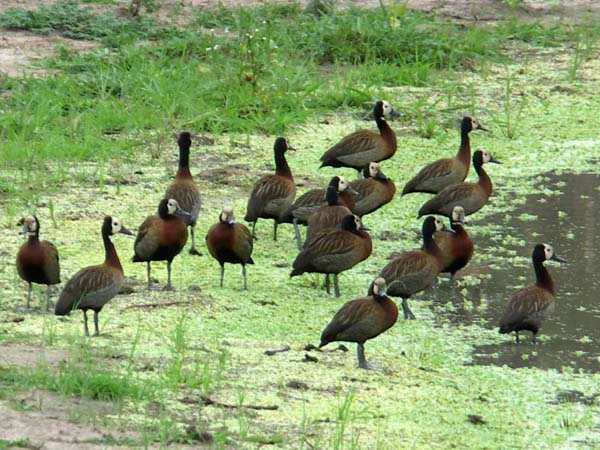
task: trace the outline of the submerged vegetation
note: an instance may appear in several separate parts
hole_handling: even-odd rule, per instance
[[[64,396],[109,402],[110,411],[95,420],[108,429],[131,430],[129,438],[101,443],[137,447],[203,444],[217,448],[436,448],[590,448],[599,445],[598,376],[566,366],[549,370],[476,365],[472,355],[475,345],[514,345],[490,327],[489,304],[504,304],[520,278],[495,293],[485,289],[489,278],[506,271],[528,277],[531,240],[552,240],[551,230],[534,230],[533,236],[510,235],[501,224],[486,221],[493,213],[511,218],[511,211],[532,191],[549,199],[561,192],[545,183],[544,172],[595,171],[600,101],[598,94],[597,25],[508,21],[458,24],[410,10],[394,2],[382,9],[312,9],[293,4],[244,9],[159,9],[169,20],[142,10],[137,18],[117,14],[109,2],[90,3],[62,1],[33,10],[7,9],[0,13],[0,27],[97,41],[97,47],[82,53],[65,43],[55,54],[35,63],[47,76],[0,77],[0,198],[3,241],[0,276],[0,402],[9,404],[23,392],[41,389]],[[287,158],[300,190],[323,186],[335,170],[316,172],[319,155],[351,130],[374,126],[367,119],[375,99],[387,98],[403,116],[391,124],[398,136],[398,153],[381,168],[400,188],[427,161],[455,154],[459,139],[456,126],[464,114],[471,114],[492,130],[489,135],[472,136],[473,148],[487,148],[506,164],[489,170],[496,193],[467,227],[475,242],[474,270],[459,278],[455,291],[442,278],[433,289],[446,303],[434,303],[427,291],[414,297],[415,322],[402,321],[369,345],[369,360],[385,367],[382,372],[366,373],[355,368],[354,347],[316,351],[311,347],[342,302],[327,297],[316,274],[288,280],[295,249],[293,227],[281,224],[278,243],[270,241],[271,226],[259,221],[247,293],[242,291],[240,270],[230,270],[221,289],[218,264],[206,256],[181,255],[173,264],[174,293],[144,292],[145,268],[131,263],[133,241],[115,241],[127,278],[126,290],[103,309],[100,338],[81,337],[81,315],[76,311],[62,321],[50,315],[21,312],[27,288],[16,275],[13,260],[21,241],[15,224],[26,211],[37,213],[46,236],[58,246],[65,280],[83,266],[100,262],[100,224],[104,214],[116,214],[134,230],[155,207],[176,170],[175,137],[182,129],[192,132],[191,168],[204,199],[196,236],[199,244],[225,204],[231,204],[242,218],[248,194],[259,174],[271,172],[273,137],[283,133],[298,150]],[[391,253],[419,247],[417,209],[427,196],[418,194],[394,200],[364,221],[373,231],[373,257],[343,275],[343,302],[361,296]],[[525,361],[551,349],[557,338],[542,331],[540,347],[524,344],[514,351]],[[475,317],[469,325],[453,322],[446,313],[459,306]],[[557,308],[569,307],[560,299],[570,294],[564,277],[557,285]],[[25,347],[41,354],[34,362],[21,360]],[[478,304],[472,304],[465,293],[481,290]],[[42,288],[33,291],[42,306]],[[0,448],[18,445],[0,439]]]

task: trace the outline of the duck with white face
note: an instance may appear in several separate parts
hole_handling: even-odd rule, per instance
[[[408,304],[408,299],[413,295],[433,285],[443,267],[443,262],[440,250],[433,238],[434,233],[441,231],[445,229],[443,222],[438,217],[428,216],[424,221],[422,227],[423,245],[422,249],[404,252],[388,263],[381,271],[380,276],[386,280],[387,290],[388,295],[402,297],[402,306],[405,319],[414,321],[415,317]],[[373,287],[372,285],[368,293],[371,295]]]
[[[211,226],[205,238],[209,253],[219,262],[221,270],[220,277],[220,287],[223,287],[223,283],[225,267],[225,263],[238,264],[242,265],[243,285],[244,290],[247,290],[246,265],[255,263],[252,258],[253,244],[253,238],[248,228],[242,224],[236,222],[232,207],[227,206],[222,209],[219,218],[219,222]]]
[[[391,201],[394,197],[396,190],[394,182],[384,174],[379,163],[375,162],[371,162],[363,168],[363,173],[364,179],[359,179],[352,182],[351,186],[359,193],[353,212],[361,217],[374,212]]]
[[[168,282],[163,290],[174,290],[171,281],[171,266],[173,259],[184,249],[188,236],[185,219],[190,213],[181,209],[177,200],[170,198],[165,198],[159,203],[158,214],[147,217],[140,226],[134,245],[134,253],[133,262],[147,262],[147,289],[152,289],[151,280],[151,261],[167,261]]]
[[[450,218],[452,213],[453,206],[462,206],[466,216],[474,213],[481,209],[487,202],[493,190],[493,186],[490,178],[483,168],[484,164],[490,163],[501,164],[501,162],[494,158],[488,150],[476,150],[473,155],[473,165],[477,174],[479,179],[476,183],[468,182],[459,183],[446,187],[423,205],[419,210],[418,217],[430,214],[439,214]]]
[[[98,321],[98,315],[107,302],[117,295],[120,290],[124,280],[124,273],[114,245],[111,238],[118,234],[134,235],[133,233],[123,226],[122,222],[118,217],[105,216],[101,230],[105,251],[105,259],[102,264],[85,267],[76,273],[67,283],[55,307],[55,315],[68,315],[73,309],[79,309],[83,311],[84,319],[84,329],[86,336],[89,336],[87,317],[87,310],[92,309],[94,313],[95,336],[99,334]]]
[[[464,228],[466,223],[464,209],[462,206],[458,205],[452,209],[451,229],[446,231],[439,231],[434,234],[434,240],[440,249],[443,260],[443,266],[442,273],[450,273],[451,278],[449,279],[453,285],[455,275],[458,271],[465,267],[472,258],[474,250],[474,245],[472,240]]]
[[[20,278],[28,283],[27,309],[30,310],[30,302],[32,294],[32,283],[47,285],[46,292],[46,310],[50,309],[50,286],[60,283],[60,272],[59,255],[57,249],[54,244],[45,240],[39,241],[39,221],[36,216],[29,215],[23,218],[19,223],[22,227],[20,234],[26,234],[29,238],[20,248],[17,254],[16,263],[17,270]]]
[[[532,260],[537,282],[514,293],[508,303],[506,310],[499,323],[499,330],[501,334],[509,333],[514,331],[516,335],[516,343],[520,343],[519,336],[519,331],[530,331],[532,335],[532,344],[537,342],[536,336],[543,321],[551,315],[555,308],[555,287],[549,272],[543,263],[547,261],[556,261],[562,263],[567,263],[565,259],[555,254],[553,247],[548,244],[537,244],[534,248],[532,255]]]
[[[417,192],[436,194],[445,188],[454,184],[463,182],[468,174],[471,157],[471,151],[469,135],[471,131],[477,130],[488,131],[476,119],[466,116],[462,119],[461,126],[461,140],[458,152],[454,157],[439,159],[430,163],[421,169],[418,174],[409,181],[405,186],[402,192],[402,196],[412,193]]]
[[[356,342],[359,368],[366,369],[375,369],[375,367],[367,363],[364,353],[364,343],[368,340],[376,337],[394,325],[398,316],[398,309],[394,302],[387,296],[385,279],[379,277],[373,281],[373,291],[372,295],[347,302],[337,313],[322,333],[320,347],[324,346],[331,342],[337,341]]]
[[[321,167],[346,167],[353,168],[359,172],[371,161],[378,162],[391,158],[395,154],[397,147],[396,135],[387,122],[387,119],[399,118],[399,115],[387,100],[379,100],[374,105],[373,114],[379,133],[368,130],[359,130],[345,137],[324,153],[320,159],[322,162]]]

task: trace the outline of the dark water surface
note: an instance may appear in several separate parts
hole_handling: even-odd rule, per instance
[[[554,280],[556,293],[556,307],[553,315],[543,323],[537,337],[542,337],[540,345],[532,346],[529,332],[521,332],[521,345],[514,344],[514,334],[501,336],[506,338],[503,343],[477,346],[472,359],[475,364],[507,365],[513,367],[536,367],[544,369],[570,367],[594,372],[600,369],[600,228],[596,223],[600,216],[600,176],[595,174],[548,174],[543,186],[560,191],[560,195],[533,195],[526,197],[526,202],[509,214],[496,214],[485,221],[501,226],[509,242],[505,243],[480,236],[475,240],[476,248],[494,249],[500,246],[515,251],[517,255],[530,257],[535,243],[544,242],[553,245],[556,253],[568,260],[568,264],[551,263],[547,266]],[[456,289],[452,300],[454,309],[450,316],[452,321],[467,324],[476,323],[497,331],[497,324],[512,293],[535,280],[532,266],[522,267],[504,259],[492,257],[488,261],[476,257],[463,272],[477,274],[488,273],[492,276],[477,286],[468,286],[466,292]],[[448,289],[433,289],[434,309],[448,302]],[[516,243],[512,237],[527,243]],[[474,220],[469,229],[477,227]]]

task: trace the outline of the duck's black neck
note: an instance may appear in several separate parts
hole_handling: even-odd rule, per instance
[[[34,233],[27,233],[29,234],[28,241],[29,244],[33,244],[39,242],[39,228],[37,228]]]
[[[395,134],[387,122],[383,117],[375,117],[375,121],[382,137],[390,148],[395,152],[397,145],[397,140]]]
[[[180,148],[179,157],[179,163],[177,175],[178,178],[192,178],[191,173],[189,167],[189,149],[184,148]]]
[[[336,188],[331,186],[328,186],[326,192],[326,200],[329,206],[334,206],[339,204],[339,194]]]
[[[279,150],[275,150],[274,154],[276,169],[276,174],[282,176],[292,179],[292,174],[285,157],[285,151]]]
[[[443,261],[441,252],[438,246],[433,238],[433,234],[427,233],[423,235],[423,247],[424,251],[434,256],[438,260],[438,264],[441,270],[443,265]]]
[[[118,269],[123,273],[123,270],[115,248],[108,234],[104,232],[102,236],[105,250],[105,264],[112,266]]]
[[[464,164],[468,166],[470,165],[471,153],[470,143],[469,132],[467,128],[463,127],[461,130],[461,141],[459,149],[457,154],[457,158]]]
[[[487,174],[483,167],[483,164],[476,164],[475,167],[476,172],[479,178],[478,182],[481,187],[489,193],[491,193],[492,189],[492,184],[491,180]]]
[[[544,265],[542,261],[533,259],[533,263],[536,276],[536,285],[548,291],[554,296],[554,286],[553,281],[547,269]]]

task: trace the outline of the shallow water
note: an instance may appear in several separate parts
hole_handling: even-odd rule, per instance
[[[556,308],[553,315],[544,322],[538,334],[540,345],[532,345],[529,332],[520,333],[521,345],[514,344],[514,333],[506,335],[503,343],[477,346],[473,356],[473,363],[503,365],[514,367],[562,368],[568,366],[577,370],[596,371],[600,370],[600,274],[600,228],[595,226],[600,198],[600,176],[593,174],[547,174],[544,186],[561,193],[554,196],[549,190],[544,194],[527,196],[526,202],[508,215],[498,214],[488,218],[487,223],[500,224],[507,235],[526,242],[525,247],[519,243],[502,245],[506,249],[515,251],[517,255],[530,257],[535,244],[543,242],[553,245],[556,253],[568,260],[568,264],[551,263],[547,266],[554,280],[556,293]],[[487,261],[477,257],[462,271],[467,274],[489,273],[491,277],[484,279],[480,285],[468,286],[465,291],[459,286],[453,294],[450,315],[452,321],[464,324],[478,323],[487,328],[497,330],[497,324],[512,293],[535,280],[531,263],[522,267],[499,257]],[[431,292],[434,298],[434,310],[448,304],[448,290],[438,287]],[[483,236],[476,236],[475,247],[490,249],[499,246],[498,242]],[[471,229],[478,225],[474,220]]]

